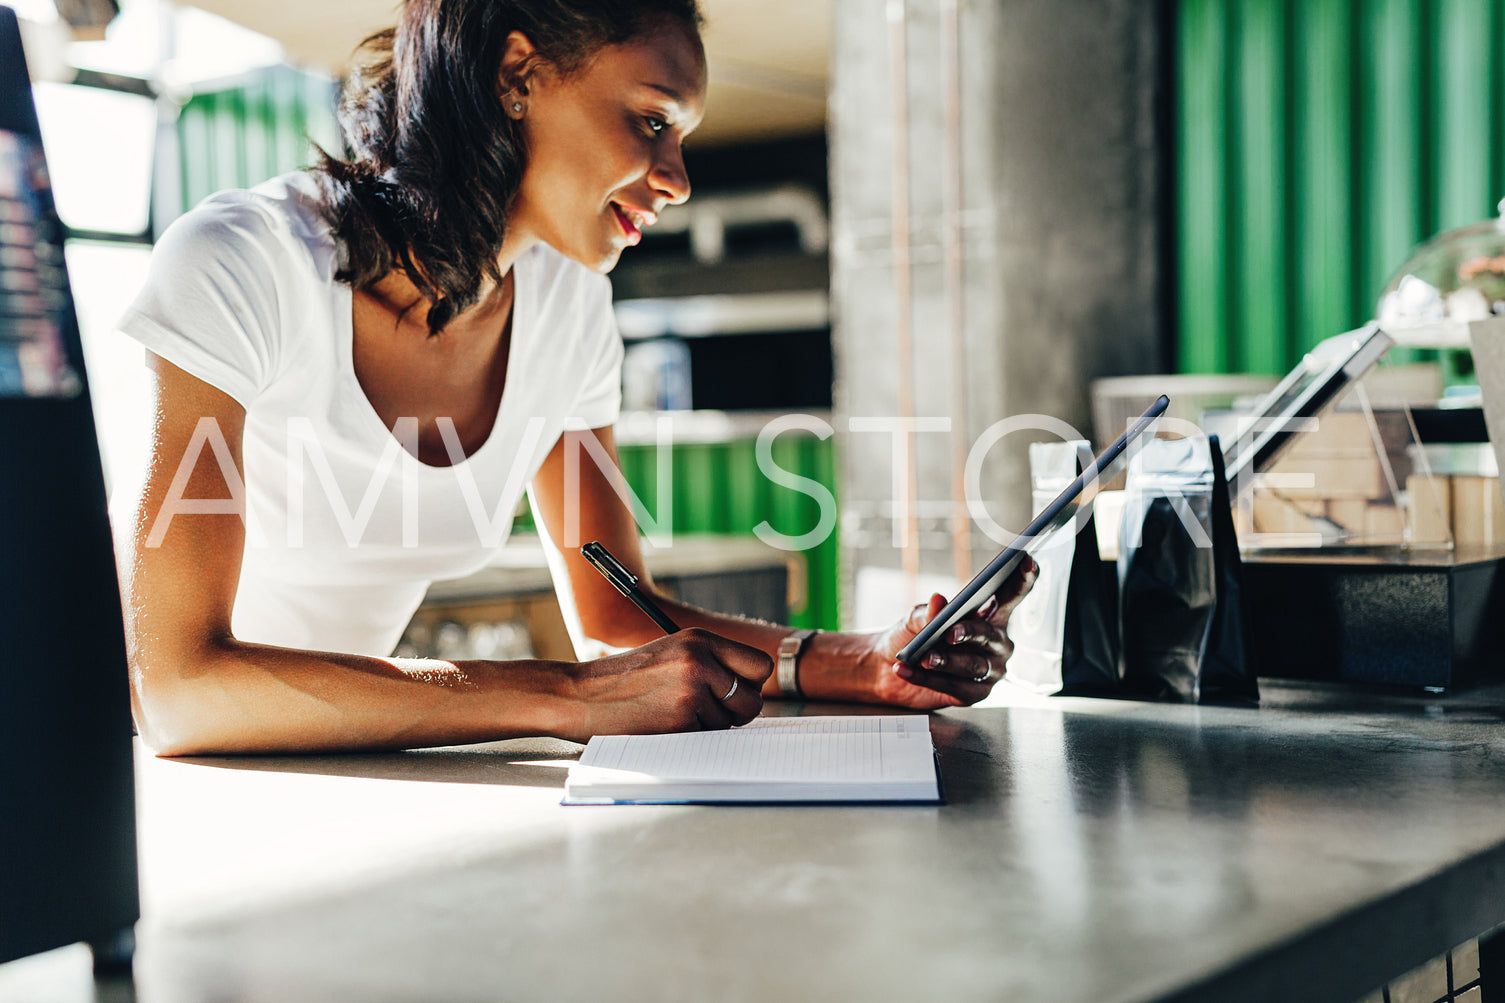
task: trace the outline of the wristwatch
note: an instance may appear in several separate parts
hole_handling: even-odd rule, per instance
[[[805,642],[819,631],[806,628],[787,635],[780,642],[778,650],[777,675],[777,683],[783,696],[799,698],[803,697],[798,680],[798,659]]]

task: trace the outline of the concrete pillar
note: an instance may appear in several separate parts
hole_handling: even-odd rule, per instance
[[[847,612],[853,621],[884,619],[917,593],[973,569],[999,548],[989,534],[1022,529],[1030,513],[1026,442],[1049,435],[1010,435],[985,452],[987,431],[1011,416],[1040,414],[1063,420],[1090,437],[1089,382],[1101,376],[1164,371],[1169,348],[1166,67],[1169,59],[1164,3],[1157,0],[836,0],[829,126],[833,231],[832,277]],[[959,473],[973,450],[981,457],[979,495],[989,518],[981,522],[958,514],[965,499]],[[950,432],[914,432],[913,462],[895,461],[894,433],[870,430],[914,417],[922,429],[949,421]]]

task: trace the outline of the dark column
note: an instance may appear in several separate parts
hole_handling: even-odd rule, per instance
[[[835,331],[844,531],[852,584],[887,583],[880,591],[909,592],[908,572],[947,577],[998,549],[983,528],[958,515],[959,469],[985,432],[1003,418],[1036,413],[1062,419],[1090,437],[1089,381],[1100,376],[1162,371],[1169,341],[1167,68],[1170,55],[1164,4],[1138,0],[837,0],[830,116]],[[999,441],[980,465],[981,493],[994,524],[1017,532],[1029,517],[1026,434]],[[912,501],[907,548],[893,542],[895,460],[891,435],[852,429],[849,418],[948,419],[951,432],[918,431],[912,488],[901,488],[899,501]]]

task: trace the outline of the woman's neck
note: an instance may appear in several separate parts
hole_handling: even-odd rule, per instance
[[[494,334],[509,314],[513,296],[513,267],[525,252],[539,242],[539,238],[518,226],[509,226],[497,259],[497,274],[504,276],[500,285],[484,277],[477,301],[451,318],[440,332],[468,341],[474,332]],[[430,302],[402,269],[394,269],[362,292],[391,316],[395,331],[412,330],[427,336]]]
[[[428,320],[432,305],[415,283],[402,270],[394,270],[361,292],[391,318],[393,331],[427,337],[429,333]],[[450,318],[438,334],[456,340],[469,340],[477,332],[495,334],[510,310],[514,285],[510,266],[499,285],[486,279],[475,302]]]

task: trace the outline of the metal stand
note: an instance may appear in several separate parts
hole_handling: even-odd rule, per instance
[[[1505,927],[1480,937],[1478,942],[1479,956],[1481,1003],[1505,1003]]]
[[[104,940],[89,942],[93,957],[93,971],[96,978],[104,977],[129,976],[132,972],[135,949],[135,938],[134,927],[125,927]]]

